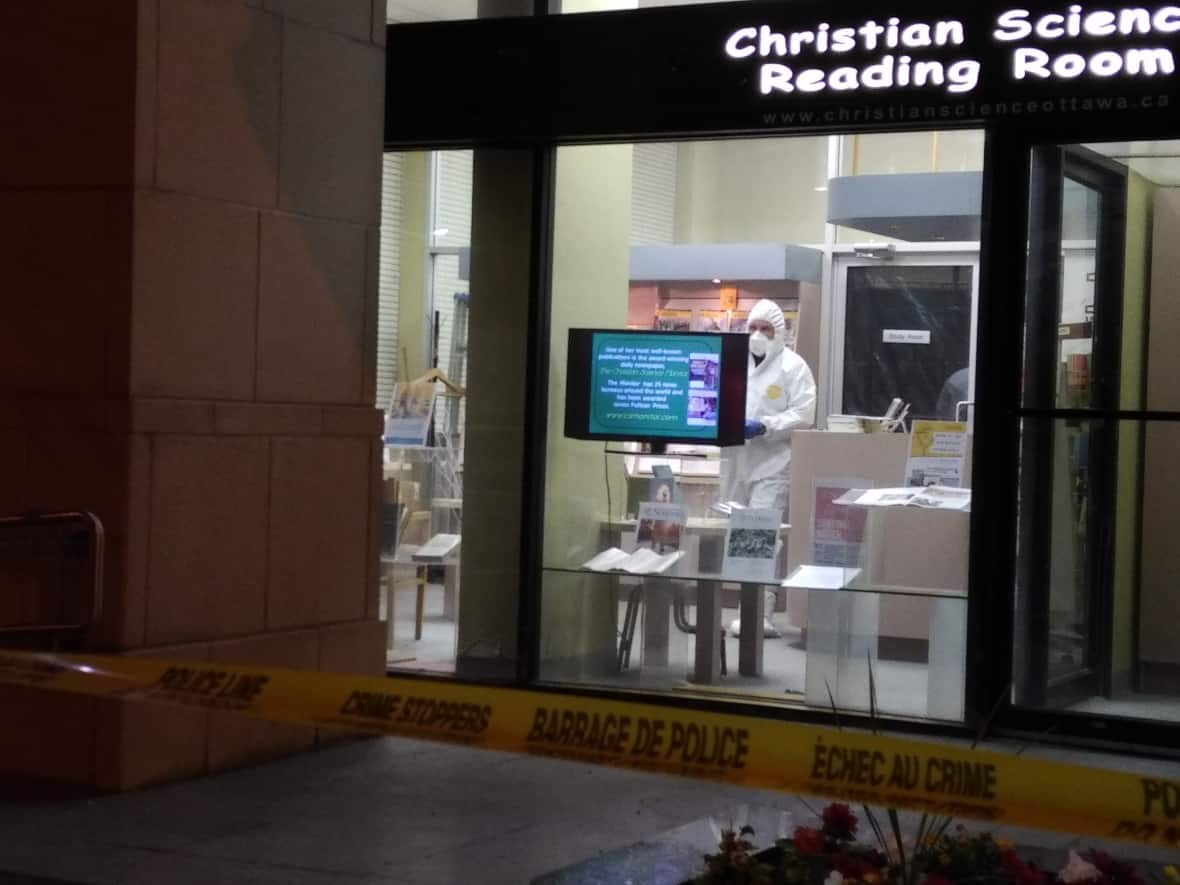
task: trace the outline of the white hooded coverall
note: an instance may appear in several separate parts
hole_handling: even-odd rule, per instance
[[[803,359],[785,346],[786,324],[781,308],[764,298],[751,309],[748,322],[759,320],[770,323],[776,331],[764,358],[757,364],[752,353],[748,357],[746,418],[763,423],[766,433],[746,440],[743,446],[722,448],[721,501],[734,501],[752,508],[782,509],[786,519],[790,477],[791,431],[797,428],[807,428],[815,425],[816,389],[812,373]]]

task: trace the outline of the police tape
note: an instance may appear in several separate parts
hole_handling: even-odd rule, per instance
[[[779,721],[532,690],[195,662],[187,663],[120,657],[11,652],[0,655],[0,683],[105,697],[161,701],[302,724],[457,743],[473,747],[532,754],[774,790],[1015,825],[1180,848],[1180,781],[1080,766],[925,741]]]

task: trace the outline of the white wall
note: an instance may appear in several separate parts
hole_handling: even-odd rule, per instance
[[[632,150],[631,245],[670,244],[675,243],[675,226],[678,146],[673,143],[648,143],[635,145]]]
[[[802,137],[798,138],[682,143],[678,152],[676,224],[676,241],[683,243],[742,242],[823,243],[826,206],[826,184],[827,137]]]

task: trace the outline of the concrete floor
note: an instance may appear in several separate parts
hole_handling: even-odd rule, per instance
[[[400,885],[521,885],[540,875],[697,823],[707,842],[719,825],[769,814],[780,832],[813,819],[809,807],[797,798],[775,793],[551,760],[391,738],[361,741],[215,777],[98,799],[9,799],[0,806],[0,872],[0,885],[24,885],[32,875],[91,885],[279,885],[327,885],[333,883]],[[1097,762],[1180,778],[1180,765],[1102,756]],[[999,830],[1022,844],[1064,849],[1075,840],[1058,834]],[[1126,845],[1107,846],[1123,857],[1175,863],[1176,856]],[[1095,757],[1049,749],[1043,756],[1094,762]]]

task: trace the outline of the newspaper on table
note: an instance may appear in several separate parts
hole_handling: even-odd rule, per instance
[[[922,508],[965,512],[970,511],[971,497],[971,489],[939,486],[883,488],[862,490],[853,488],[835,501],[848,506],[872,508],[913,506]]]

